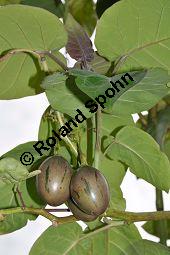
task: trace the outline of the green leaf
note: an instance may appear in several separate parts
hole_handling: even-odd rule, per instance
[[[152,235],[156,236],[160,238],[160,232],[158,231],[157,224],[159,222],[153,221],[148,221],[150,222],[146,222],[142,227],[145,231]],[[169,220],[165,221],[167,222],[167,227],[168,239],[170,239],[170,222]]]
[[[115,227],[108,226],[101,229],[96,230],[87,234],[83,234],[80,227],[77,223],[72,223],[68,224],[59,225],[57,228],[53,227],[49,227],[39,238],[34,244],[29,254],[30,255],[45,254],[54,255],[58,254],[62,255],[66,254],[71,255],[75,254],[88,255],[103,254],[114,255],[124,255],[122,254],[132,255],[132,253],[126,253],[126,250],[130,244],[132,247],[135,240],[140,240],[141,238],[137,230],[133,225],[129,226]],[[134,251],[137,252],[137,250]]]
[[[100,161],[100,166],[99,170],[103,173],[107,180],[109,184],[110,192],[110,203],[109,207],[113,209],[120,210],[125,210],[126,206],[126,203],[124,197],[123,199],[123,194],[121,190],[120,186],[122,182],[126,172],[125,170],[125,166],[119,162],[112,160],[110,160],[103,156],[101,156]]]
[[[31,220],[35,220],[37,216],[33,215],[24,213],[20,213],[18,214],[14,214],[8,215],[6,216],[4,221],[0,222],[0,234],[5,234],[10,233],[25,226],[27,223],[28,219]],[[22,194],[23,199],[26,206],[29,207],[39,208],[44,206],[45,205],[39,197],[36,190],[35,178],[32,178],[28,180],[23,182],[19,185],[19,189]],[[6,184],[0,180],[0,198],[1,196],[0,203],[0,207],[1,209],[18,207],[18,206],[22,206],[20,203],[18,196],[14,191],[13,187],[15,186],[11,184]]]
[[[6,183],[12,183],[16,184],[21,182],[22,181],[34,176],[40,173],[38,170],[30,173],[30,175],[26,167],[20,162],[13,158],[7,157],[0,160],[0,180]]]
[[[23,0],[19,2],[24,5],[28,5],[42,8],[47,10],[58,16],[59,18],[63,17],[64,13],[64,6],[60,0],[54,1],[56,0],[47,0],[49,1],[45,0]]]
[[[106,150],[105,153],[110,157],[116,160],[119,160],[126,163],[130,168],[131,172],[133,173],[138,177],[143,179],[152,184],[156,187],[162,190],[168,191],[170,188],[170,164],[166,155],[160,151],[160,149],[158,145],[155,141],[150,135],[143,131],[135,127],[124,127],[116,134],[115,138],[111,137],[105,140],[105,146]]]
[[[97,24],[97,28],[95,42],[96,47],[100,55],[104,56],[111,61],[119,61],[121,57],[119,71],[122,72],[133,70],[137,70],[144,68],[161,67],[170,70],[170,60],[169,56],[170,40],[170,30],[167,28],[170,22],[169,7],[170,9],[170,1],[164,0],[159,1],[151,0],[143,0],[139,1],[135,0],[127,0],[125,1],[121,1],[114,5],[105,12]]]
[[[164,69],[156,68],[147,71],[127,72],[135,81],[130,81],[130,79],[125,76],[125,73],[113,76],[111,78],[88,71],[72,69],[70,72],[73,75],[77,76],[76,80],[75,80],[78,87],[80,89],[90,97],[97,102],[101,101],[101,107],[103,108],[107,107],[109,109],[103,109],[106,111],[113,112],[117,114],[130,114],[139,112],[150,109],[153,106],[163,97],[168,94],[169,90],[166,85],[170,81],[170,77]],[[125,84],[124,77],[126,77],[126,82],[130,83],[123,88],[119,85],[115,86],[120,90],[118,91],[112,86],[111,82],[116,84],[116,81],[120,81],[123,84]],[[108,88],[112,88],[113,92],[108,92],[113,96],[109,98],[106,91]],[[106,98],[100,98],[99,95],[102,95]]]
[[[54,52],[65,46],[67,39],[67,35],[63,25],[56,16],[49,12],[40,8],[18,5],[11,6],[7,6],[0,8],[0,46],[1,44],[0,55],[12,49],[24,48],[32,51],[55,50]],[[29,54],[23,53],[18,53],[5,60],[0,63],[0,81],[1,85],[0,99],[10,99],[33,95],[41,92],[40,83],[44,77],[44,73],[41,68],[37,59]],[[53,62],[53,69],[55,64]]]
[[[43,156],[40,156],[40,155],[35,149],[33,146],[34,145],[38,142],[36,141],[32,141],[30,142],[29,142],[22,144],[19,145],[14,148],[1,156],[0,159],[7,158],[5,157],[10,157],[16,159],[18,161],[20,161],[21,155],[26,152],[27,152],[31,153],[34,158],[33,163],[29,165],[26,166],[29,171],[32,171],[38,169],[37,167],[39,166],[42,160],[44,160],[45,157],[50,155],[50,147],[46,145],[45,141],[43,144],[49,148],[49,150],[42,150],[43,154]]]
[[[125,254],[129,255],[133,254],[146,255],[168,255],[170,254],[170,250],[165,246],[151,241],[145,240],[140,240],[135,242],[131,245],[130,245],[126,251],[127,253]],[[124,253],[120,254],[123,255],[123,254]],[[136,252],[137,250],[137,254]]]
[[[92,34],[96,25],[97,20],[97,16],[95,11],[94,4],[92,0],[69,0],[68,4],[69,8],[69,11],[78,23],[85,28],[85,29],[88,33],[90,35]]]
[[[11,4],[18,4],[22,1],[20,0],[0,0],[0,4],[1,6]]]
[[[42,84],[42,86],[45,90],[47,97],[52,108],[63,113],[65,113],[74,118],[77,113],[76,110],[79,109],[87,118],[91,116],[91,115],[87,109],[88,108],[85,108],[84,104],[89,98],[76,87],[78,86],[76,86],[73,78],[69,78],[67,81],[67,76],[61,73],[56,73],[45,78],[45,79]]]

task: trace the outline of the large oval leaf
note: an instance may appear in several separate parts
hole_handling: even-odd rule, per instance
[[[0,7],[0,55],[12,49],[22,48],[30,50],[58,50],[66,44],[67,38],[66,32],[62,24],[56,16],[49,12],[40,8],[18,5],[11,6]],[[1,83],[0,99],[10,99],[33,95],[41,92],[42,90],[39,85],[44,76],[37,59],[29,54],[24,54],[17,54],[0,63],[0,85]]]
[[[152,68],[152,69],[145,71],[127,72],[132,77],[134,81],[132,81],[128,78],[127,78],[126,73],[119,74],[112,77],[105,77],[107,76],[97,74],[93,72],[81,70],[71,69],[70,73],[78,77],[75,79],[77,87],[98,103],[99,100],[101,102],[101,106],[104,110],[116,113],[117,114],[128,114],[137,113],[149,109],[156,104],[159,100],[170,92],[170,89],[165,85],[170,81],[170,77],[167,72],[167,71],[161,68]],[[119,92],[117,92],[115,88],[113,89],[111,82],[115,84],[118,81],[125,85],[123,89],[120,85],[117,85]],[[110,98],[107,96],[106,91],[108,88],[112,88],[115,94]],[[123,81],[123,77],[126,77],[126,81],[128,84]],[[105,99],[99,97],[103,95]]]
[[[140,68],[161,67],[170,70],[170,59],[169,55],[170,43],[170,29],[168,29],[170,21],[170,1],[166,0],[157,1],[153,0],[123,0],[114,5],[106,11],[98,22],[96,34],[95,44],[100,54],[106,57],[111,61],[119,60],[121,58],[122,62],[118,69],[122,71],[135,70]]]
[[[91,115],[87,109],[84,105],[87,100],[89,99],[87,95],[85,95],[82,91],[78,89],[73,78],[67,79],[67,76],[61,73],[56,73],[46,77],[42,84],[42,88],[45,89],[46,94],[50,104],[52,108],[68,115],[74,118],[77,113],[76,110],[79,109],[84,115],[85,113],[85,117],[90,117]]]
[[[130,168],[131,172],[132,172],[138,177],[142,178],[156,187],[162,190],[168,191],[170,188],[170,164],[168,159],[166,155],[160,151],[160,149],[158,145],[155,141],[150,135],[143,131],[135,127],[124,127],[116,134],[115,138],[109,137],[105,142],[106,149],[105,152],[108,156],[116,160],[119,160],[126,163]]]
[[[59,225],[57,228],[53,227],[49,227],[40,237],[35,243],[32,248],[29,254],[30,255],[45,254],[54,255],[58,254],[63,255],[72,255],[76,254],[87,255],[105,254],[112,255],[124,255],[122,254],[133,255],[130,253],[126,253],[127,248],[128,250],[129,244],[133,246],[133,242],[141,239],[140,235],[134,225],[128,226],[116,227],[108,226],[86,234],[82,234],[81,227],[76,223],[72,223],[70,224]],[[137,250],[134,245],[135,254],[138,254]]]

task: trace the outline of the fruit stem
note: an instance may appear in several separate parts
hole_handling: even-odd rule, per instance
[[[78,156],[78,153],[76,148],[74,146],[70,139],[69,140],[68,136],[64,136],[66,137],[63,137],[63,139],[65,142],[69,147],[77,159]],[[63,126],[64,126],[64,125],[61,114],[60,112],[56,111],[58,121],[60,125],[60,127]]]
[[[16,189],[16,193],[17,192],[21,203],[23,210],[25,208],[25,204],[23,199],[22,194],[19,189],[17,185]]]
[[[98,104],[98,109],[95,115],[96,125],[96,135],[95,150],[94,163],[94,167],[97,169],[99,169],[100,160],[101,146],[101,108]]]

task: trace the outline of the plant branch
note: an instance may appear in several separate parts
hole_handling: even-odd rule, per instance
[[[63,62],[54,55],[53,55],[51,51],[40,51],[39,53],[49,57],[61,67],[62,67],[63,70],[68,71],[69,69]]]
[[[70,212],[70,209],[64,209],[56,208],[58,209],[54,208],[51,208],[47,209],[47,208],[43,210],[46,210],[48,212]]]
[[[138,113],[139,117],[141,122],[144,127],[147,127],[147,121],[142,113]]]
[[[162,221],[158,221],[156,226],[157,230],[160,235],[160,243],[164,245],[166,245],[166,242],[168,238],[167,223],[167,221],[165,220],[160,220]],[[163,195],[162,191],[156,188],[156,207],[157,211],[162,211],[164,210]]]
[[[76,220],[74,216],[70,215],[72,216],[62,217],[58,217],[49,213],[48,210],[50,209],[47,209],[31,208],[25,207],[24,209],[20,207],[15,207],[17,208],[0,209],[0,215],[4,216],[13,214],[22,213],[27,213],[36,215],[40,215],[46,218],[52,222],[52,223],[57,225],[59,224],[72,222]]]
[[[23,199],[22,194],[18,187],[16,187],[16,191],[18,194],[23,210],[25,208],[25,204]]]
[[[115,219],[123,221],[128,224],[136,222],[145,221],[153,221],[166,220],[170,220],[170,211],[165,211],[145,212],[138,213],[109,209],[102,215],[99,217],[109,217],[113,218],[113,222]],[[58,217],[49,213],[48,210],[50,211],[59,210],[57,209],[47,209],[31,208],[25,207],[24,209],[20,207],[15,207],[17,208],[0,209],[0,220],[3,220],[6,215],[21,213],[28,213],[36,215],[40,215],[46,218],[52,222],[52,223],[61,224],[73,222],[77,221],[77,220],[74,216]]]
[[[125,222],[130,223],[144,221],[154,221],[165,220],[169,220],[170,218],[170,211],[164,211],[146,212],[137,213],[131,212],[121,211],[109,209],[105,214],[106,217],[116,218],[122,220],[127,221]]]
[[[8,59],[16,54],[21,53],[28,53],[33,55],[41,61],[44,67],[44,60],[42,62],[41,60],[42,59],[46,56],[48,56],[50,58],[60,66],[64,71],[68,71],[68,67],[59,59],[54,55],[53,55],[51,51],[40,51],[25,49],[14,49],[8,52],[4,55],[0,56],[0,62],[2,62],[8,60]]]
[[[95,115],[96,119],[96,135],[95,150],[94,163],[94,167],[98,169],[99,168],[99,164],[101,149],[101,109],[99,105],[98,104],[98,109]]]

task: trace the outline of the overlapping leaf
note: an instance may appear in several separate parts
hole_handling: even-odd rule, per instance
[[[86,117],[90,117],[91,115],[87,109],[84,105],[85,103],[89,98],[80,90],[76,86],[73,78],[71,78],[67,80],[67,76],[63,74],[56,73],[45,78],[45,79],[42,84],[42,86],[45,90],[48,99],[52,108],[59,111],[63,113],[65,113],[74,118],[77,113],[76,110],[79,109]]]
[[[104,11],[114,4],[115,3],[119,1],[120,0],[106,0],[108,1],[102,0],[97,0],[96,7],[96,11],[99,18],[100,18]]]
[[[106,140],[105,141],[106,154],[113,159],[118,160],[124,162],[129,166],[131,171],[138,177],[142,178],[156,187],[162,190],[168,191],[170,188],[170,164],[168,159],[166,155],[160,151],[160,149],[158,145],[155,141],[150,135],[143,131],[135,127],[124,127],[116,134],[115,138],[111,137]]]
[[[30,50],[51,50],[55,49],[58,50],[66,44],[67,38],[66,32],[62,24],[56,16],[49,12],[40,8],[18,5],[0,7],[0,55],[12,49],[22,48]],[[40,83],[44,76],[37,59],[29,54],[24,54],[20,53],[15,55],[0,63],[0,85],[1,83],[0,99],[10,99],[33,95],[41,92]],[[54,70],[55,62],[51,63]],[[57,70],[59,66],[56,66],[55,70]]]
[[[42,8],[47,10],[53,13],[59,17],[59,18],[63,17],[64,11],[64,6],[61,0],[47,0],[49,1],[43,0],[35,0],[37,1],[31,0],[20,0],[21,4],[33,6]]]
[[[164,69],[158,68],[154,68],[147,71],[143,71],[129,72],[127,73],[134,79],[133,83],[128,77],[126,81],[130,84],[123,86],[126,88],[121,88],[118,84],[119,92],[115,91],[115,95],[111,98],[107,97],[105,91],[109,88],[114,88],[110,82],[122,81],[122,77],[126,74],[122,74],[116,75],[110,78],[105,76],[101,75],[88,71],[72,69],[70,73],[78,77],[75,80],[78,87],[81,90],[94,100],[96,101],[96,97],[98,98],[99,95],[104,95],[105,97],[105,102],[104,106],[108,108],[103,110],[108,110],[113,112],[117,114],[128,114],[135,113],[150,109],[154,105],[163,97],[168,94],[169,90],[166,84],[170,81],[170,77]],[[100,99],[103,103],[104,99]]]
[[[122,254],[132,255],[132,253],[125,253],[129,246],[132,246],[136,253],[133,254],[138,254],[137,248],[132,243],[141,239],[140,235],[134,225],[129,226],[115,227],[108,226],[105,228],[91,232],[88,234],[83,234],[80,227],[77,223],[71,223],[58,226],[57,228],[53,227],[49,227],[39,238],[35,243],[30,251],[29,255],[42,254],[47,254],[54,255],[58,254],[63,255],[69,254],[68,255],[78,254],[85,255],[105,254],[112,255],[124,255]]]

